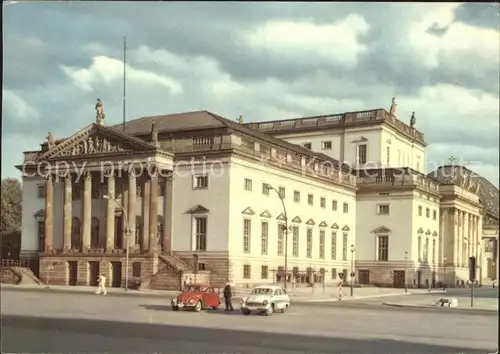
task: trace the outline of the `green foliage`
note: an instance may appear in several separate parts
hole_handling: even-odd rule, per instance
[[[22,189],[20,181],[14,178],[6,178],[1,181],[1,219],[0,232],[4,233],[18,231],[21,229],[22,208]]]

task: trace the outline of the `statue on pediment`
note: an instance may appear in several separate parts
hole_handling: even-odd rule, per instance
[[[396,112],[397,105],[395,99],[395,97],[393,97],[392,100],[392,102],[389,113],[394,116],[395,116]]]
[[[244,124],[243,117],[241,114],[237,119],[238,123],[240,124]]]
[[[415,127],[416,121],[415,112],[413,112],[410,119],[410,128],[414,129],[413,128]]]
[[[55,140],[56,142],[55,135],[51,132],[49,132],[47,137],[46,137],[48,148],[48,150],[52,149],[55,145]]]
[[[153,142],[157,142],[158,140],[158,132],[155,126],[155,123],[153,119],[151,129],[151,141]]]
[[[99,99],[101,98],[97,98],[97,101],[95,106],[96,114],[96,123],[102,125],[104,124],[104,121],[105,115],[103,111],[103,102]]]

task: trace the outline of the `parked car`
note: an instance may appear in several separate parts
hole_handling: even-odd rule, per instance
[[[171,304],[173,311],[176,311],[187,308],[192,309],[196,312],[198,312],[205,308],[217,309],[221,305],[219,289],[216,291],[213,287],[201,284],[188,285],[177,297],[176,297],[171,300]]]
[[[242,299],[241,304],[241,310],[244,315],[249,315],[253,312],[259,314],[264,314],[268,316],[276,312],[285,313],[290,306],[290,298],[284,289],[278,286],[260,286],[253,288],[250,294]]]

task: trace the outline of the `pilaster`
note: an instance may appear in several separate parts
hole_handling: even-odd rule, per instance
[[[150,182],[151,180],[150,201],[149,229],[149,252],[154,253],[158,244],[157,239],[158,215],[157,201],[158,197],[158,172],[156,168],[151,171]]]
[[[63,211],[64,217],[63,224],[64,222],[63,245],[63,250],[70,250],[72,247],[71,243],[72,223],[72,178],[71,174],[65,175],[64,184],[64,207]]]
[[[114,174],[108,175],[107,184],[107,193],[109,198],[107,200],[106,223],[106,230],[105,249],[108,250],[114,248],[115,226],[115,210],[116,206],[115,197],[115,178]]]
[[[83,238],[82,247],[82,251],[87,252],[90,247],[91,239],[91,205],[92,201],[91,196],[92,180],[92,176],[90,172],[85,172],[84,179],[83,201],[82,234],[82,240]]]
[[[129,225],[128,242],[129,247],[133,246],[135,243],[136,214],[136,196],[137,192],[136,179],[136,175],[134,170],[131,170],[129,174],[128,197],[128,221]]]
[[[46,185],[45,208],[45,250],[50,252],[53,248],[54,224],[53,198],[54,194],[53,187],[53,176],[49,174],[46,178]]]

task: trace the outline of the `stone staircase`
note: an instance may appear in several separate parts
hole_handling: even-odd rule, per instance
[[[12,266],[2,266],[0,270],[0,279],[1,283],[7,283],[19,285],[35,285],[42,286],[43,284],[35,275],[31,269],[26,267]]]
[[[194,274],[194,269],[185,262],[173,255],[159,255],[158,258],[159,262],[158,271],[150,276],[141,281],[140,289],[159,290],[180,290],[182,286],[183,280],[185,277]]]

